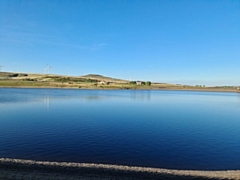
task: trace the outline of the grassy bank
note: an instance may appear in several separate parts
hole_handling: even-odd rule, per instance
[[[152,83],[149,81],[145,82],[141,81],[130,81],[113,78],[97,75],[89,74],[91,75],[81,76],[77,77],[77,76],[50,75],[43,74],[7,73],[0,72],[0,87],[17,87],[40,88],[64,88],[87,89],[124,89],[129,90],[127,89],[146,90],[187,90],[206,91],[210,91],[233,92],[240,92],[240,91],[237,87],[229,86],[220,87],[222,86],[215,87],[193,86],[176,84],[160,83]]]

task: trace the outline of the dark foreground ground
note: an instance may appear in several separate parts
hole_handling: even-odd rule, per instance
[[[108,165],[96,164],[74,163],[41,162],[40,161],[22,160],[0,158],[0,179],[3,180],[63,180],[75,180],[79,179],[86,180],[97,180],[101,179],[106,180],[115,180],[119,179],[128,180],[144,180],[149,179],[153,180],[157,179],[176,180],[191,179],[189,180],[226,179],[240,179],[240,171],[187,171],[171,170],[155,168],[150,168],[134,167],[124,166]]]

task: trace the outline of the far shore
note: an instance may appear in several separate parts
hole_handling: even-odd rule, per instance
[[[90,90],[148,90],[165,91],[167,90],[172,91],[192,91],[209,92],[225,92],[240,93],[240,91],[236,89],[232,89],[216,88],[166,88],[168,87],[164,88],[132,88],[134,89],[128,88],[108,88],[90,87],[89,88],[87,87],[80,88],[76,87],[67,87],[43,86],[0,86],[0,88],[14,88],[18,89],[22,88],[29,89],[65,89]]]
[[[91,180],[96,179],[101,179],[105,180],[115,179],[136,180],[149,179],[156,180],[154,179],[179,180],[188,179],[192,180],[213,179],[229,179],[240,180],[240,170],[213,171],[184,170],[177,170],[156,168],[128,166],[118,165],[100,164],[84,163],[60,162],[50,162],[42,161],[26,160],[18,159],[0,158],[0,179],[10,180],[11,179],[19,179],[23,180],[32,179],[46,179],[50,180],[57,179],[68,179],[72,180],[81,179]]]
[[[4,72],[0,72],[0,88],[44,88],[67,89],[81,89],[118,90],[122,89],[125,90],[172,90],[195,91],[220,92],[240,92],[240,87],[236,86],[216,86],[210,87],[203,85],[197,85],[193,86],[189,85],[174,84],[166,83],[155,82],[145,81],[131,81],[102,76],[102,75],[91,74],[83,76],[69,76],[49,74],[30,74],[24,73]]]

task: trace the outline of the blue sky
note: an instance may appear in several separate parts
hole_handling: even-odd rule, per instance
[[[49,0],[0,0],[0,65],[4,66],[1,71],[11,71],[39,73],[43,73],[47,65],[53,66],[50,73],[70,75],[97,74],[130,80],[148,80],[152,81],[194,85],[198,84],[211,85],[240,85],[240,0],[199,0],[194,1],[190,0],[101,0]]]

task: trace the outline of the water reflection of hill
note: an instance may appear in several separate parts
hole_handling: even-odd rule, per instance
[[[149,91],[112,91],[105,91],[93,90],[89,91],[87,90],[83,92],[84,91],[72,90],[63,90],[41,89],[1,89],[0,92],[5,95],[4,96],[0,96],[0,104],[22,103],[45,102],[45,104],[49,104],[51,100],[52,101],[78,100],[89,101],[100,101],[106,99],[117,99],[122,98],[120,99],[128,98],[136,100],[150,100],[151,98],[151,92]],[[4,94],[4,91],[10,91],[10,93]]]

